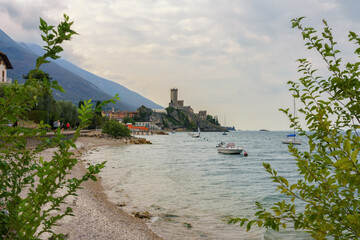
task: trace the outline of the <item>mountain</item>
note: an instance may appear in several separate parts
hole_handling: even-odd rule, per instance
[[[119,84],[109,80],[100,77],[80,68],[68,61],[62,59],[58,59],[54,61],[54,62],[65,69],[83,78],[90,82],[103,91],[112,96],[119,94],[122,101],[125,102],[133,108],[137,109],[139,107],[143,105],[149,108],[158,109],[162,109],[163,107],[143,97],[139,94],[130,90],[127,88]],[[43,55],[43,50],[39,45],[27,43],[20,43],[24,46],[33,52],[38,55]]]
[[[114,107],[120,110],[134,111],[139,107],[143,105],[149,108],[164,108],[159,105],[144,97],[116,83],[99,77],[84,70],[65,60],[57,60],[48,64],[44,64],[41,69],[49,74],[52,80],[57,80],[60,85],[64,88],[65,93],[54,91],[54,98],[57,100],[68,100],[77,105],[80,100],[91,99],[95,101],[99,100],[101,101],[109,99],[117,93],[119,93],[121,100],[116,103]],[[8,57],[14,69],[8,71],[8,77],[16,79],[21,83],[25,81],[22,77],[35,67],[36,58],[42,53],[41,47],[33,44],[17,43],[10,38],[7,34],[0,29],[0,51],[4,52]]]

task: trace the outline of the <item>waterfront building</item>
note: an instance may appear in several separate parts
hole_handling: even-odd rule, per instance
[[[110,111],[102,111],[102,116],[106,116],[110,118],[109,119],[115,120],[121,122],[125,117],[129,117],[133,118],[137,116],[137,112],[135,111],[115,111],[114,108]]]
[[[0,51],[0,82],[3,83],[11,83],[12,81],[12,79],[7,77],[7,70],[9,69],[13,69],[11,63],[6,54]]]
[[[161,130],[161,127],[157,126],[158,125],[153,124],[150,122],[135,122],[135,127],[144,127],[149,129],[150,130]]]

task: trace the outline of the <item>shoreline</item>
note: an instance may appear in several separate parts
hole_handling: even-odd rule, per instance
[[[53,227],[54,233],[63,233],[66,239],[107,239],[142,240],[163,240],[163,238],[155,234],[147,225],[145,221],[128,214],[114,203],[109,201],[108,197],[104,191],[104,187],[100,176],[97,181],[88,180],[81,185],[82,189],[77,190],[78,197],[69,196],[66,201],[73,210],[74,216],[66,216],[59,222],[59,226]],[[85,159],[81,158],[82,154],[97,147],[104,146],[118,146],[128,144],[130,140],[124,139],[108,139],[94,136],[88,137],[83,136],[77,139],[76,143],[77,147],[74,151],[78,161],[69,177],[80,177],[85,173],[87,164],[91,164]],[[52,154],[50,149],[45,155]]]

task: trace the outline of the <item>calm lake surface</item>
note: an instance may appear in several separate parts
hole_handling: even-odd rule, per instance
[[[310,239],[306,234],[288,229],[280,233],[255,227],[249,232],[237,225],[229,225],[224,220],[227,216],[250,217],[256,212],[255,201],[259,201],[269,208],[271,204],[286,198],[275,191],[276,185],[271,181],[270,176],[263,168],[262,163],[267,161],[281,175],[287,177],[290,183],[294,183],[298,178],[295,162],[288,151],[288,146],[281,143],[288,132],[234,131],[225,136],[220,133],[201,133],[202,139],[191,138],[187,133],[177,133],[166,135],[145,136],[154,144],[146,145],[108,146],[99,148],[88,153],[85,158],[93,162],[108,161],[100,175],[106,187],[106,192],[112,202],[119,203],[125,203],[124,210],[130,213],[148,211],[153,217],[149,223],[150,228],[156,233],[166,239],[264,239]],[[248,157],[241,155],[223,155],[218,153],[215,146],[221,141],[226,142],[233,142],[247,151]],[[307,145],[304,141],[299,149],[306,149]]]

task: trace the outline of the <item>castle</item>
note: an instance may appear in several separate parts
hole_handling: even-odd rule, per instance
[[[169,107],[173,107],[174,108],[179,109],[192,113],[194,113],[194,110],[190,107],[192,106],[184,106],[184,100],[178,100],[178,90],[177,88],[173,88],[171,89],[170,90],[170,100]],[[198,115],[202,118],[206,119],[207,113],[206,109],[201,111],[196,115]]]

